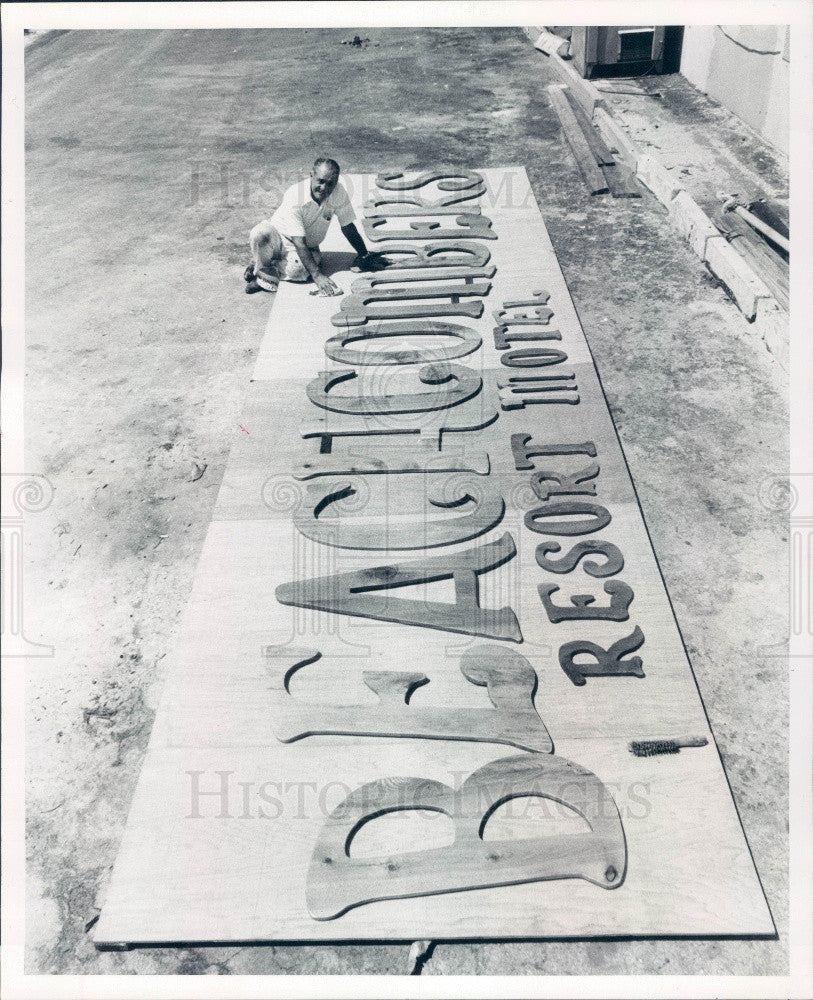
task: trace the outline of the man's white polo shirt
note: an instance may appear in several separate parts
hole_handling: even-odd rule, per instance
[[[339,181],[329,197],[319,204],[314,201],[310,192],[310,177],[287,188],[280,205],[269,220],[284,239],[290,241],[293,237],[304,238],[308,247],[312,249],[317,249],[326,236],[332,217],[336,217],[340,226],[345,226],[354,221],[356,216],[346,190]]]

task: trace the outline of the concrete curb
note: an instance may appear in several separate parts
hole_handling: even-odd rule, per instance
[[[587,80],[580,77],[573,66],[556,55],[549,55],[548,59],[563,82],[568,85],[611,149],[618,154],[635,173],[637,177],[667,209],[672,226],[688,243],[694,252],[721,283],[776,361],[787,373],[789,366],[789,348],[787,332],[788,315],[759,276],[691,196],[655,156],[639,149],[614,116],[600,92]],[[534,45],[542,29],[530,27],[523,29]]]
[[[721,234],[706,241],[705,262],[713,273],[723,282],[747,319],[752,322],[756,317],[758,300],[769,299],[778,305],[768,289],[747,263]]]
[[[706,260],[706,246],[709,239],[716,238],[720,235],[719,231],[686,190],[680,189],[669,205],[669,210],[673,226],[683,234],[698,257],[702,260]]]
[[[588,117],[592,119],[594,112],[597,108],[606,110],[607,106],[605,98],[591,83],[580,76],[570,61],[565,61],[557,54],[549,55],[545,53],[547,57],[555,66],[557,72],[564,83],[571,88],[572,92],[584,109]],[[539,36],[545,29],[538,27],[525,27],[523,31],[536,48],[536,42]],[[537,49],[544,52],[544,48]]]

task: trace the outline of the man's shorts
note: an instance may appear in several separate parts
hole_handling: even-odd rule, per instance
[[[286,239],[269,223],[262,223],[256,228],[261,230],[261,251],[258,256],[258,262],[262,270],[275,274],[281,280],[295,282],[305,282],[310,280],[310,276],[292,243]],[[321,252],[315,248],[309,248],[318,267],[321,262]]]

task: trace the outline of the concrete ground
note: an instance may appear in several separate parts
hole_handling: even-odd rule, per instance
[[[787,971],[787,694],[782,649],[788,633],[787,519],[768,479],[787,470],[787,392],[782,373],[705,267],[674,234],[660,205],[646,191],[641,201],[588,198],[546,96],[551,70],[519,28],[466,30],[358,30],[371,41],[358,48],[340,44],[356,30],[67,32],[29,49],[26,86],[27,472],[46,474],[56,490],[50,507],[26,520],[26,633],[56,649],[28,666],[28,971],[50,973],[401,973],[407,970],[408,945],[153,948],[98,953],[90,940],[161,693],[165,658],[172,649],[272,298],[242,292],[247,231],[274,208],[281,191],[321,153],[335,156],[348,172],[433,166],[525,164],[596,360],[779,934],[777,941],[693,940],[437,944],[422,973],[544,974],[679,973],[780,974]],[[736,159],[736,119],[722,130]]]
[[[641,151],[653,154],[658,160],[692,196],[711,218],[720,210],[726,197],[737,194],[745,203],[765,198],[788,208],[788,157],[769,146],[750,128],[719,104],[700,92],[679,73],[660,76],[645,76],[627,81],[620,79],[594,81],[615,117]],[[640,89],[641,94],[620,91]]]

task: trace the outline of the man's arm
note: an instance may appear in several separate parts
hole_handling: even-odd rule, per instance
[[[317,287],[319,294],[329,296],[342,294],[341,289],[328,277],[322,274],[307,245],[304,237],[290,237],[302,262]]]
[[[387,261],[381,254],[369,252],[355,225],[353,222],[341,227],[341,231],[358,255],[355,263],[363,270],[379,270],[387,266]]]
[[[365,244],[354,222],[351,222],[347,225],[341,227],[341,231],[356,252],[361,257],[366,256],[368,252]]]

